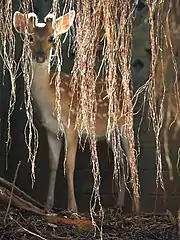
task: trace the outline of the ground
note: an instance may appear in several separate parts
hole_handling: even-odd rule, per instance
[[[94,230],[92,227],[88,218],[83,218],[79,220],[76,218],[72,219],[62,216],[62,211],[59,219],[57,216],[49,217],[42,216],[38,214],[34,214],[14,208],[10,208],[5,223],[4,220],[7,208],[2,205],[0,213],[0,240],[14,240],[18,239],[25,240],[46,239],[51,240],[60,239],[64,240],[77,239],[84,239],[88,240],[95,239],[101,239],[98,233],[94,237]],[[140,214],[140,216],[124,215],[114,209],[107,209],[105,212],[105,216],[103,226],[103,239],[110,240],[108,239],[116,240],[114,239],[123,240],[155,240],[153,239],[162,240],[178,240],[178,226],[177,219],[172,216],[170,212],[163,214],[156,215],[152,214]]]

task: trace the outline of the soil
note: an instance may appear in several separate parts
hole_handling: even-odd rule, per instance
[[[91,224],[91,219],[83,216],[79,221],[77,217],[73,219],[66,216],[56,217],[58,216],[47,217],[30,213],[14,208],[10,208],[5,223],[4,220],[6,213],[6,208],[1,206],[0,213],[0,240],[13,240],[18,239],[25,240],[46,239],[51,240],[59,239],[63,240],[76,239],[88,240],[95,239],[102,239],[98,231],[96,231],[96,235],[94,237],[94,228]],[[107,240],[111,239],[126,240],[166,240],[178,240],[178,225],[177,218],[175,217],[169,212],[162,214],[147,214],[143,213],[138,216],[128,215],[123,215],[118,211],[114,209],[106,209],[104,217],[102,235],[103,239]]]

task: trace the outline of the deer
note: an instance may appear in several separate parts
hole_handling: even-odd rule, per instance
[[[33,76],[31,90],[33,100],[39,111],[42,124],[46,130],[49,149],[50,172],[49,183],[45,205],[46,211],[51,211],[54,204],[54,194],[56,178],[62,144],[62,138],[57,138],[58,124],[57,117],[53,112],[55,105],[55,86],[51,83],[54,73],[50,66],[50,60],[52,57],[52,50],[57,38],[68,31],[73,24],[75,17],[75,11],[72,10],[67,13],[55,19],[53,15],[49,14],[44,18],[44,22],[38,22],[38,16],[34,13],[29,13],[27,19],[23,13],[16,11],[13,16],[13,25],[16,31],[21,34],[28,34],[30,47],[32,54],[32,67]],[[78,133],[75,125],[76,111],[78,102],[74,100],[71,112],[72,111],[70,125],[68,125],[68,120],[70,108],[71,96],[71,91],[70,84],[72,77],[71,75],[61,72],[61,78],[60,89],[61,97],[60,101],[61,109],[61,120],[63,127],[63,135],[65,140],[67,155],[66,157],[65,170],[67,180],[68,194],[68,201],[67,205],[69,212],[78,213],[78,209],[75,196],[74,180],[75,162],[76,154],[78,143]],[[97,93],[97,98],[100,97],[97,102],[96,130],[97,141],[105,138],[107,126],[108,106],[108,98],[103,99],[103,97],[107,95],[107,93],[98,94],[102,88],[102,81],[99,82]],[[117,204],[121,209],[124,205],[125,192],[126,188],[125,179],[121,176],[121,188],[118,193]],[[125,134],[122,134],[121,138],[123,150],[129,160],[129,142]],[[125,118],[122,116],[119,121],[119,129],[125,124]],[[119,109],[120,113],[123,109]]]

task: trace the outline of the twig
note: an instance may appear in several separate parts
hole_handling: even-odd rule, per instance
[[[54,239],[65,240],[70,240],[72,238],[66,237],[61,237],[51,233],[51,237],[56,238]]]
[[[34,226],[30,223],[23,217],[21,213],[19,213],[19,215],[25,223],[29,225],[30,226],[32,226],[37,234],[40,234],[41,233],[40,230],[37,229],[36,226]],[[58,236],[52,233],[49,235],[53,238],[63,240],[69,240],[72,238],[68,237],[64,237]]]
[[[174,226],[176,225],[176,221],[171,212],[167,209],[166,212],[171,222]]]
[[[20,197],[14,193],[13,194],[11,201],[11,205],[12,205],[18,208],[28,211],[44,216],[46,216],[46,213],[42,210],[36,206],[32,204],[32,203],[25,200]],[[9,190],[7,189],[3,189],[5,188],[0,187],[0,200],[2,200],[8,204],[10,200],[10,196],[11,194]]]
[[[13,193],[14,189],[16,180],[17,179],[17,175],[21,164],[21,161],[19,161],[19,162],[16,169],[13,182],[12,185],[12,187],[10,195],[9,201],[5,215],[4,220],[5,223],[6,221],[11,204],[13,195]]]
[[[21,225],[19,222],[12,218],[14,217],[10,216],[11,221],[12,220],[21,228],[26,232],[41,239],[44,240],[48,240],[48,239],[41,236],[37,234],[32,232]]]
[[[43,205],[41,204],[37,201],[32,198],[24,192],[21,190],[16,186],[14,186],[14,191],[16,191],[18,196],[18,193],[20,196],[20,194],[29,201],[38,206],[42,208],[43,208]],[[13,184],[4,179],[5,178],[0,177],[0,182],[1,182],[7,186],[7,187],[11,187],[12,189],[13,185]]]

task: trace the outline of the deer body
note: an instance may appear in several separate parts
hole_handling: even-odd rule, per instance
[[[32,72],[33,76],[31,90],[33,99],[38,107],[40,114],[42,123],[46,129],[49,147],[50,169],[50,177],[46,205],[46,209],[50,210],[54,202],[54,191],[57,171],[62,143],[62,139],[57,139],[58,123],[56,113],[54,112],[55,106],[55,86],[52,82],[52,77],[54,74],[50,68],[50,63],[51,51],[53,43],[49,40],[52,40],[52,36],[64,33],[69,29],[73,22],[74,18],[74,11],[70,11],[69,13],[59,18],[54,21],[53,17],[45,17],[46,24],[40,24],[37,22],[37,18],[35,14],[29,14],[28,21],[28,32],[31,38],[30,45],[32,52]],[[74,191],[74,179],[75,159],[78,142],[78,135],[75,127],[76,111],[78,104],[76,94],[73,99],[72,107],[70,108],[72,93],[70,87],[71,76],[63,73],[61,73],[60,93],[61,93],[60,99],[61,109],[61,120],[63,127],[63,132],[67,149],[66,170],[68,189],[68,209],[74,212],[77,212],[77,206]],[[102,91],[102,81],[99,77],[97,81],[96,93],[97,91],[97,104],[96,127],[96,134],[97,138],[101,138],[105,137],[107,127],[108,107],[108,102],[107,97],[105,100],[106,93]],[[14,13],[14,27],[19,32],[25,32],[25,16],[19,12]],[[125,184],[122,178],[121,191],[118,196],[118,204],[121,208],[124,204]],[[122,135],[122,143],[128,159],[129,157],[128,140]],[[119,124],[120,128],[124,123],[124,118],[119,118]],[[70,115],[70,126],[68,121]],[[119,108],[120,114],[122,109]]]

